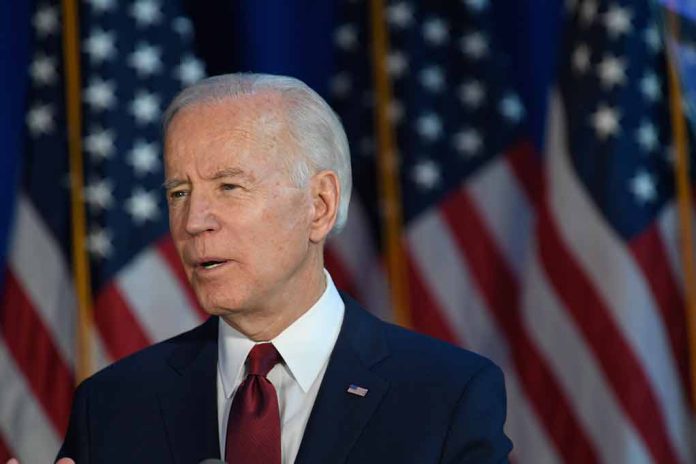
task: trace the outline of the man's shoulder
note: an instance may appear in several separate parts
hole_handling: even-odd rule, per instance
[[[127,356],[107,366],[87,379],[85,383],[104,386],[111,384],[117,385],[121,388],[126,387],[129,383],[146,384],[150,379],[158,383],[175,371],[179,367],[194,358],[206,343],[216,342],[217,334],[217,318],[210,318],[205,322],[192,329],[152,345]]]
[[[377,328],[385,342],[388,354],[380,364],[379,370],[397,380],[403,379],[412,382],[422,378],[432,383],[445,382],[449,384],[463,384],[480,372],[487,370],[500,370],[490,359],[481,355],[439,339],[384,321],[369,313],[353,300],[343,295],[345,302],[363,323]]]

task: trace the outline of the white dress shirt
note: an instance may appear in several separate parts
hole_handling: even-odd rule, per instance
[[[316,303],[298,319],[271,341],[285,361],[272,368],[267,377],[274,386],[278,395],[281,429],[282,464],[292,464],[296,458],[303,435],[332,351],[342,324],[345,306],[328,272],[324,270],[326,281],[326,289]],[[245,361],[252,347],[257,343],[249,339],[220,318],[218,344],[217,400],[221,457],[225,455],[226,430],[228,418],[234,395],[246,375]]]

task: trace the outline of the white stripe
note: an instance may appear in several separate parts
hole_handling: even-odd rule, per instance
[[[558,93],[551,97],[550,123],[547,146],[552,213],[563,237],[571,248],[576,259],[606,302],[613,318],[618,324],[625,338],[642,365],[665,414],[667,428],[682,461],[690,461],[690,426],[688,414],[689,407],[682,389],[664,326],[656,308],[656,304],[645,280],[617,235],[601,217],[596,207],[587,196],[569,164],[564,125],[566,120]]]
[[[659,230],[665,246],[667,257],[671,270],[679,289],[683,292],[685,288],[684,283],[684,275],[682,261],[682,248],[680,244],[679,227],[679,220],[677,206],[674,202],[670,202],[662,211],[657,219]],[[692,226],[695,234],[696,232],[696,226],[692,215]],[[695,239],[693,243],[696,243],[696,236]]]
[[[515,454],[521,463],[553,464],[561,462],[555,449],[546,435],[535,414],[522,393],[506,340],[497,328],[474,285],[470,272],[458,250],[458,246],[448,232],[448,228],[439,214],[433,211],[419,217],[408,231],[408,240],[415,263],[426,285],[432,292],[450,325],[462,344],[489,357],[505,371],[509,403],[506,430],[516,446]]]
[[[395,320],[389,298],[386,276],[380,262],[370,234],[368,221],[362,205],[355,195],[350,202],[348,219],[342,232],[330,238],[328,245],[350,274],[355,286],[359,291],[361,295],[356,295],[367,308],[376,315],[384,320]]]
[[[22,463],[52,463],[60,447],[60,439],[44,412],[33,396],[30,389],[8,350],[2,338],[0,338],[0,388],[1,395],[0,408],[0,431],[4,440]]]
[[[123,268],[116,278],[116,284],[125,300],[151,342],[157,342],[173,336],[194,327],[200,323],[200,319],[190,303],[187,295],[166,261],[162,257],[155,247],[148,247]]]
[[[525,274],[523,305],[525,325],[531,336],[542,349],[567,394],[575,412],[599,453],[601,462],[632,464],[650,463],[651,459],[631,421],[625,417],[611,388],[607,383],[591,352],[585,344],[581,335],[567,313],[548,286],[545,276],[536,259],[532,258],[530,268]]]
[[[476,201],[480,213],[487,225],[487,229],[494,237],[498,246],[506,257],[508,265],[516,275],[520,275],[520,267],[524,264],[528,250],[528,239],[532,233],[533,210],[516,176],[511,170],[505,156],[499,156],[496,161],[490,163],[467,184],[466,188]]]
[[[74,363],[74,349],[76,302],[70,273],[64,260],[58,245],[29,200],[21,193],[18,199],[12,242],[10,247],[9,264],[12,271],[51,335],[62,357],[68,366],[72,367]]]

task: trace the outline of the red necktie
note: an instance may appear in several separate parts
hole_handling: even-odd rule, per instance
[[[253,346],[247,358],[247,376],[240,386],[234,398],[228,419],[226,440],[225,459],[228,464],[281,464],[280,424],[279,407],[275,388],[265,376],[282,359],[275,348],[270,342]]]

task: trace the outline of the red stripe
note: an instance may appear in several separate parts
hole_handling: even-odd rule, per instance
[[[6,269],[5,290],[0,301],[0,331],[10,352],[30,387],[34,396],[42,407],[46,415],[50,420],[58,435],[62,435],[66,431],[74,385],[72,370],[62,357],[42,319],[38,316],[33,305],[25,293],[11,270]]]
[[[668,333],[673,357],[677,365],[680,374],[684,392],[691,392],[690,385],[688,350],[688,342],[685,303],[668,259],[666,248],[656,223],[629,242],[629,248],[645,277],[659,309],[663,324]]]
[[[206,320],[209,316],[200,305],[196,296],[189,282],[178,255],[170,235],[168,234],[157,242],[157,248],[160,254],[167,263],[187,296],[190,305],[195,311],[202,320]]]
[[[473,201],[466,193],[459,191],[447,198],[441,205],[442,214],[451,228],[457,242],[465,257],[488,308],[505,334],[522,387],[559,452],[567,463],[598,463],[598,457],[582,426],[574,415],[573,410],[547,362],[525,330],[520,310],[519,288],[517,281],[487,230],[483,220]]]
[[[525,141],[521,141],[506,153],[506,158],[530,201],[534,205],[538,207],[541,203],[543,187],[543,171],[541,161],[537,153],[529,142]]]
[[[330,244],[325,248],[324,257],[325,267],[330,273],[336,287],[343,290],[359,299],[365,296],[360,294],[359,288],[356,285],[353,277],[344,264],[339,254]]]
[[[451,328],[451,324],[445,319],[444,312],[439,306],[436,299],[428,288],[419,272],[418,267],[414,260],[412,255],[408,253],[407,258],[409,289],[409,299],[412,328],[417,331],[424,333],[456,345],[466,346],[467,341],[455,335]]]
[[[550,215],[548,207],[545,203],[539,210],[538,239],[541,261],[548,277],[557,294],[583,334],[616,394],[617,399],[638,430],[657,463],[678,463],[677,456],[667,435],[665,420],[645,373],[599,294],[587,277],[576,263],[574,257],[565,244]]]
[[[14,454],[10,449],[8,445],[5,442],[3,438],[2,434],[0,434],[0,463],[4,463],[12,457],[14,456]]]
[[[94,319],[108,351],[113,360],[117,360],[149,345],[151,342],[142,329],[115,284],[112,282],[100,291],[95,302]]]

